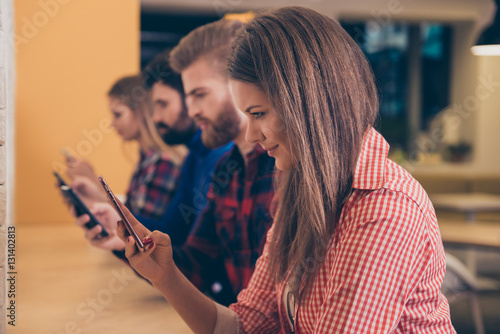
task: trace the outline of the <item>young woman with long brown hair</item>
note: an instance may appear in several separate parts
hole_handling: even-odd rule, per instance
[[[403,333],[407,332],[454,333],[447,301],[440,291],[445,269],[444,252],[433,208],[424,190],[404,169],[387,159],[388,143],[372,128],[378,114],[378,100],[372,72],[361,50],[336,21],[309,9],[298,7],[288,7],[264,13],[245,26],[237,39],[228,66],[235,103],[249,118],[246,141],[259,144],[276,158],[278,189],[276,200],[277,212],[264,249],[248,287],[239,294],[237,303],[225,308],[205,298],[180,274],[172,260],[168,236],[157,232],[150,233],[129,215],[147,245],[145,253],[138,252],[131,237],[126,238],[126,252],[132,266],[155,285],[196,333]],[[120,233],[124,239],[127,234],[120,223]]]

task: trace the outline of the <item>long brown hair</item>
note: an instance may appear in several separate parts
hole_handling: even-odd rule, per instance
[[[282,122],[287,136],[296,168],[279,174],[277,197],[279,201],[270,251],[270,269],[274,271],[278,282],[283,282],[290,273],[288,280],[296,297],[300,298],[299,287],[304,278],[306,287],[310,285],[324,259],[329,241],[334,234],[344,199],[350,191],[353,175],[365,132],[374,123],[378,113],[378,98],[372,71],[363,53],[337,21],[307,8],[299,7],[286,7],[262,13],[243,28],[235,42],[228,64],[228,72],[231,79],[255,84],[265,92]]]

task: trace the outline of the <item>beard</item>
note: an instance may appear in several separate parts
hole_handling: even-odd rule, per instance
[[[208,126],[202,131],[201,138],[203,143],[207,148],[214,149],[227,144],[236,138],[240,131],[240,119],[238,116],[238,111],[236,111],[232,102],[227,100],[222,107],[222,111],[218,116],[215,121],[211,121],[205,118],[200,117],[196,117],[196,121],[208,122]]]
[[[190,141],[193,136],[198,129],[198,128],[193,119],[189,118],[186,113],[182,112],[180,119],[176,122],[174,126],[169,126],[162,122],[156,123],[156,128],[162,139],[166,144],[171,146],[175,145],[186,144]]]

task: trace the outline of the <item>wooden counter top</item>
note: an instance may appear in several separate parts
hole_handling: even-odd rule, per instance
[[[173,333],[192,333],[182,320],[156,289],[135,275],[132,270],[108,252],[89,246],[84,238],[80,229],[68,222],[68,226],[56,226],[16,227],[17,272],[16,327],[7,325],[7,333],[40,334],[74,334]]]

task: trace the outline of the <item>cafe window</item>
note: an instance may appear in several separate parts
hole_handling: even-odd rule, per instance
[[[168,48],[172,48],[176,46],[182,37],[186,35],[192,30],[202,25],[218,20],[220,17],[216,15],[187,13],[173,13],[153,11],[146,11],[143,9],[141,13],[141,69],[158,54]]]
[[[373,21],[358,22],[348,21],[341,21],[342,25],[364,52],[373,69],[380,95],[380,118],[376,127],[393,147],[409,150],[419,132],[428,130],[430,123],[437,113],[449,104],[452,29],[450,25],[429,22],[413,23],[396,22],[383,24]]]

